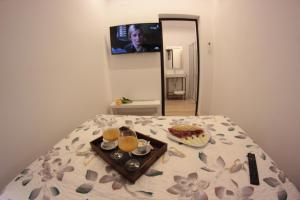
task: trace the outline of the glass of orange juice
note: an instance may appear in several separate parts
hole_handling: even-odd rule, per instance
[[[116,127],[106,127],[108,128],[104,129],[103,134],[103,142],[102,147],[107,150],[109,150],[115,148],[117,145],[118,139],[120,132],[118,128]]]
[[[120,133],[118,128],[111,127],[106,129],[103,132],[103,139],[107,142],[113,142],[117,140],[118,140],[119,135]]]
[[[131,152],[135,150],[138,146],[138,140],[135,132],[131,126],[131,128],[123,126],[123,127],[120,128],[120,134],[118,139],[118,143],[119,149],[125,152],[128,152],[131,157]],[[130,171],[134,171],[140,167],[140,163],[138,160],[131,158],[125,163],[125,168]]]

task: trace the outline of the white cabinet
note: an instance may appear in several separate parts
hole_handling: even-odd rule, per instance
[[[117,105],[113,101],[110,106],[112,114],[121,115],[149,115],[147,116],[154,115],[161,115],[161,108],[160,110],[161,105],[159,100],[153,100],[149,101],[133,101],[132,103]]]

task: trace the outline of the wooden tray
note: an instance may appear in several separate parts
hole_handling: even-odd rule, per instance
[[[150,141],[150,143],[153,147],[153,148],[147,155],[141,156],[137,156],[132,154],[132,158],[139,160],[140,164],[140,168],[135,171],[132,172],[125,169],[125,162],[129,159],[128,157],[123,159],[123,161],[119,162],[118,162],[114,160],[110,157],[110,154],[118,149],[119,148],[116,148],[112,150],[103,150],[100,146],[103,140],[103,137],[98,138],[90,142],[92,149],[98,153],[98,155],[122,175],[131,182],[133,183],[142,175],[143,175],[156,160],[167,151],[167,143],[163,142],[160,141],[150,137],[138,132],[136,132],[138,139],[144,139]]]

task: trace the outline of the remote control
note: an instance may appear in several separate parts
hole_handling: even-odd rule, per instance
[[[258,174],[256,161],[255,154],[250,153],[249,152],[247,156],[248,158],[249,169],[250,177],[250,183],[253,185],[259,185],[259,178]]]

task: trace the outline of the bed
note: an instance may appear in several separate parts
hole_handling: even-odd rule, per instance
[[[94,200],[150,199],[161,200],[184,199],[188,200],[225,199],[285,200],[283,199],[300,200],[299,190],[288,180],[283,171],[279,169],[274,161],[237,125],[227,117],[221,116],[202,116],[180,117],[97,115],[96,117],[85,122],[60,141],[44,155],[42,155],[17,175],[3,190],[0,194],[0,199],[10,200],[35,199],[47,200],[51,199]],[[91,149],[90,142],[102,135],[102,131],[105,127],[113,125],[120,126],[133,123],[135,130],[162,141],[168,143],[168,151],[156,161],[145,174],[140,177],[133,185],[116,172]],[[208,144],[201,148],[194,148],[171,140],[167,137],[168,128],[177,124],[197,124],[203,127],[211,136]],[[246,155],[250,152],[255,153],[260,181],[260,186],[251,185],[249,181],[249,172]]]

